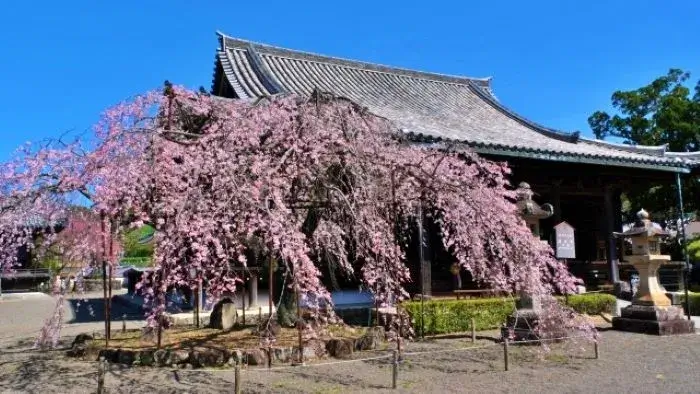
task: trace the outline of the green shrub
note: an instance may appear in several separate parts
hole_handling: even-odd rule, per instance
[[[700,293],[690,292],[689,293],[689,298],[690,314],[696,316],[696,315],[700,315]],[[685,311],[685,297],[684,295],[681,297],[682,301],[682,306]]]
[[[616,299],[613,295],[602,293],[591,293],[587,294],[577,294],[568,296],[568,303],[565,297],[558,297],[561,303],[566,303],[574,310],[579,313],[591,315],[597,315],[603,313],[613,313],[616,306]]]
[[[431,335],[470,331],[471,318],[475,319],[476,330],[486,330],[500,327],[514,310],[514,304],[511,299],[499,298],[488,298],[475,300],[436,300],[424,302],[424,334]],[[421,307],[420,301],[412,301],[401,304],[411,316],[412,322],[417,334],[420,335],[421,325],[421,319],[420,315]]]

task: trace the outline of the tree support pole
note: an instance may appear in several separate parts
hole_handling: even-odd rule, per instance
[[[421,295],[420,300],[420,313],[421,317],[420,322],[421,330],[420,334],[421,340],[424,339],[424,307],[425,285],[424,268],[423,233],[423,221],[422,200],[419,204],[418,209],[417,222],[418,220],[418,237],[419,259],[420,277],[421,275],[420,284]]]
[[[103,293],[104,320],[105,334],[105,346],[108,347],[109,345],[109,312],[107,288],[107,248],[105,222],[105,215],[103,211],[100,216],[101,220],[102,246],[102,271]]]
[[[107,310],[107,331],[108,339],[111,339],[111,323],[112,289],[113,269],[113,265],[111,260],[114,255],[113,252],[113,236],[112,225],[110,222],[110,230],[109,251],[109,255],[110,261],[108,261],[108,287]]]
[[[302,315],[300,303],[300,297],[298,284],[295,288],[296,301],[297,307],[297,319],[298,335],[299,357],[299,364],[304,366],[304,357],[303,353],[304,349],[303,347],[302,332],[303,328],[302,323]]]
[[[268,268],[269,272],[268,299],[268,314],[269,312],[268,319],[270,320],[272,319],[273,299],[273,290],[274,286],[273,282],[274,280],[273,263],[272,254],[270,254],[269,259],[269,263]]]

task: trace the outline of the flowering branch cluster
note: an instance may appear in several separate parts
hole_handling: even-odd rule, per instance
[[[159,325],[164,308],[166,290],[173,285],[195,286],[190,270],[195,270],[207,283],[211,299],[236,290],[242,279],[232,268],[248,266],[247,251],[252,244],[284,265],[289,275],[288,287],[308,295],[320,305],[331,303],[329,294],[321,279],[321,268],[326,263],[360,279],[382,305],[406,298],[404,284],[411,280],[406,263],[406,237],[418,207],[430,214],[440,229],[444,246],[474,278],[495,288],[543,295],[572,290],[576,282],[564,265],[555,259],[550,248],[534,238],[518,215],[505,164],[484,160],[469,150],[450,147],[435,149],[410,143],[386,120],[373,115],[350,101],[317,92],[309,98],[289,96],[271,98],[255,102],[227,100],[170,86],[164,92],[151,92],[107,110],[96,128],[95,147],[84,152],[72,145],[25,155],[21,164],[7,165],[5,181],[20,176],[24,180],[14,187],[3,188],[3,197],[9,201],[20,201],[24,209],[12,208],[0,214],[0,228],[18,228],[31,211],[50,218],[59,196],[79,192],[91,199],[94,209],[119,226],[139,226],[147,222],[155,227],[155,271],[140,284],[152,307],[149,323]],[[2,250],[7,252],[19,242],[2,240]]]

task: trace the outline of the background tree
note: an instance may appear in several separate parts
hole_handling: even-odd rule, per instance
[[[612,94],[612,105],[619,113],[611,115],[603,111],[597,111],[588,118],[588,122],[597,139],[604,139],[610,137],[621,139],[623,143],[643,145],[667,145],[670,151],[684,152],[700,150],[700,80],[692,91],[687,85],[691,74],[678,69],[670,69],[667,74],[656,79],[647,85],[634,90],[624,91],[617,91]],[[677,192],[673,181],[669,176],[669,182],[663,184],[634,186],[627,194],[630,209],[627,213],[632,217],[636,211],[643,207],[649,211],[660,220],[678,217],[677,204]],[[700,189],[696,180],[684,183],[684,198],[686,205],[686,212],[699,210]]]
[[[124,258],[136,258],[151,259],[153,256],[154,248],[153,237],[156,229],[149,225],[143,225],[142,227],[131,230],[125,232],[122,238],[122,241],[124,245]]]

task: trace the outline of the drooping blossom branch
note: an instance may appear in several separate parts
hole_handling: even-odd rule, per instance
[[[391,304],[406,297],[405,284],[411,280],[406,261],[406,240],[420,205],[438,226],[445,249],[478,280],[495,288],[544,296],[572,290],[576,281],[548,248],[532,235],[518,214],[506,164],[488,161],[459,146],[428,146],[411,143],[392,123],[347,100],[318,92],[309,97],[281,96],[255,102],[222,99],[168,85],[166,92],[151,92],[107,110],[96,128],[94,148],[80,155],[65,153],[72,165],[60,166],[51,185],[68,185],[60,192],[88,190],[95,208],[122,226],[139,226],[147,222],[155,227],[154,270],[140,285],[151,308],[149,325],[161,325],[166,293],[171,286],[196,286],[188,271],[195,269],[208,284],[207,290],[210,300],[237,290],[242,280],[234,267],[248,267],[247,253],[252,238],[262,254],[275,256],[291,274],[287,285],[323,305],[331,302],[320,268],[328,265],[359,278],[381,304]],[[37,190],[26,182],[21,190]]]

